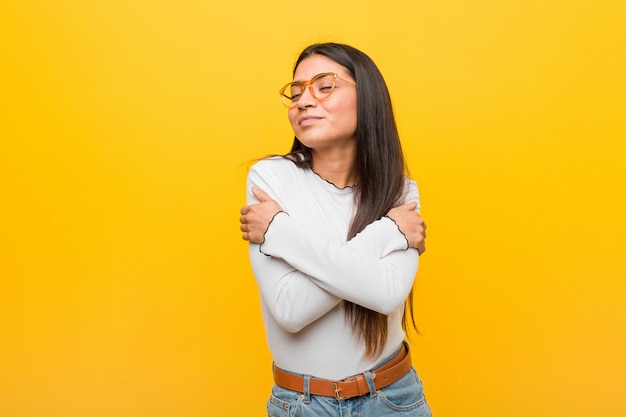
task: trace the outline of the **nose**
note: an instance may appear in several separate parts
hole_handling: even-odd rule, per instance
[[[297,107],[302,109],[313,106],[317,103],[317,99],[313,96],[310,90],[310,88],[305,88],[297,102]]]

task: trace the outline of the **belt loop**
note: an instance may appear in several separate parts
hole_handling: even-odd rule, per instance
[[[365,371],[364,374],[370,393],[370,397],[374,397],[377,395],[374,380],[376,376],[375,374],[370,371]]]
[[[310,394],[311,396],[310,390],[310,386],[311,376],[306,374],[303,378],[303,399],[306,404],[310,403]]]

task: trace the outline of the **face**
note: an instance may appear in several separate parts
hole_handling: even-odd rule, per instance
[[[356,145],[355,135],[357,123],[357,111],[356,86],[350,82],[336,78],[335,87],[331,95],[325,99],[319,100],[313,97],[307,87],[295,106],[289,109],[288,116],[296,137],[306,146],[316,151],[320,151],[338,148],[348,148],[353,149]],[[329,58],[319,55],[314,55],[302,60],[296,69],[294,76],[294,81],[308,81],[317,74],[331,72],[338,74],[343,79],[354,80],[346,69]]]

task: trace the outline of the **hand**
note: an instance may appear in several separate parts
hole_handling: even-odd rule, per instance
[[[261,244],[264,240],[264,236],[271,221],[276,214],[282,210],[281,206],[266,193],[255,185],[252,189],[253,194],[260,202],[245,206],[240,210],[241,215],[240,220],[241,225],[239,229],[243,232],[242,238],[253,243]]]
[[[416,201],[398,206],[393,208],[387,213],[387,217],[391,218],[398,226],[400,230],[405,236],[409,244],[409,247],[416,248],[420,256],[425,250],[426,226],[424,221],[415,210],[417,205]]]

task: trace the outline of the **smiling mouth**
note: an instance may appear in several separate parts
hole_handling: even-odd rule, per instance
[[[301,119],[299,123],[300,126],[305,127],[310,126],[319,120],[321,119],[317,117],[304,117],[306,118]]]

